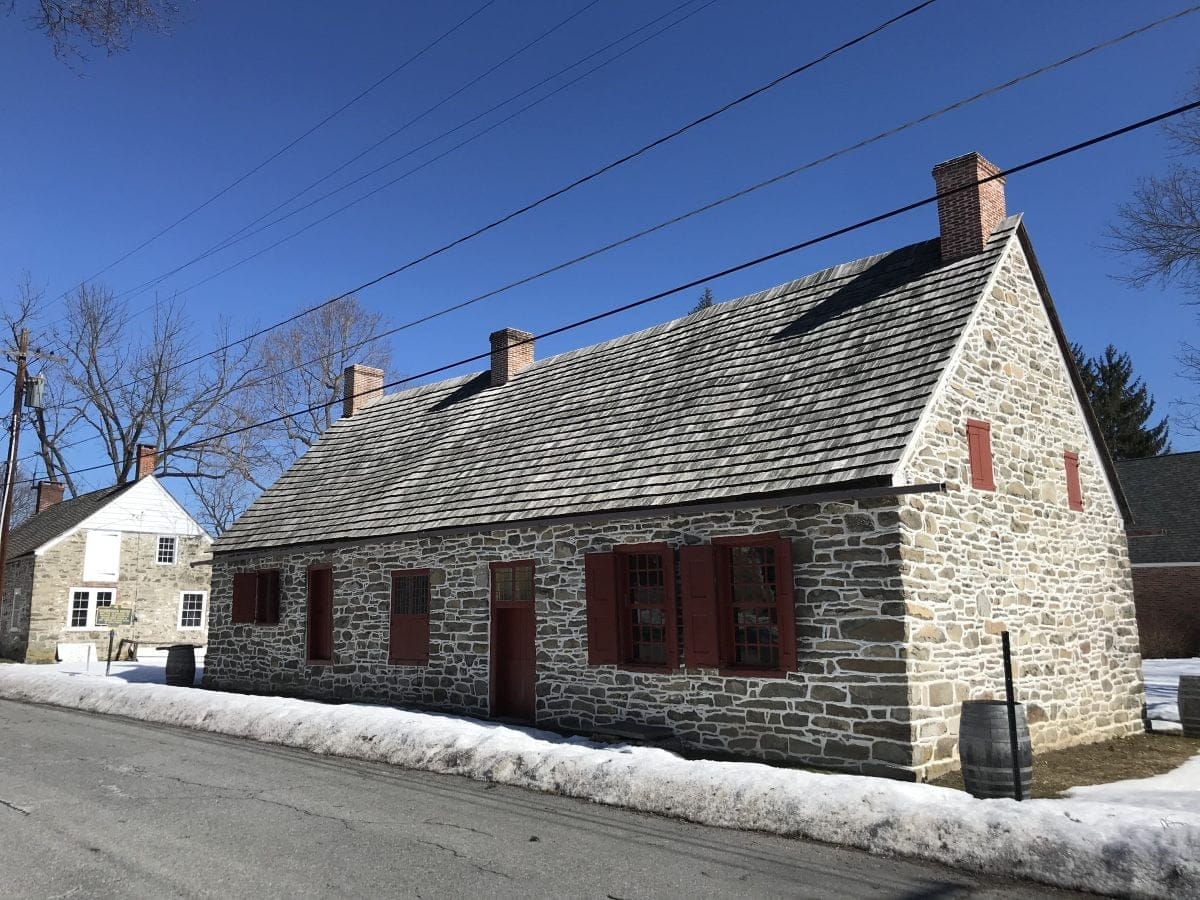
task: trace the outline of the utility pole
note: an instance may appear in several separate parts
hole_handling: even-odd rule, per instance
[[[28,347],[29,341],[29,329],[22,329],[18,337],[17,348],[8,351],[9,357],[15,354],[16,368],[14,384],[14,397],[10,428],[10,434],[3,491],[0,495],[0,609],[4,604],[4,588],[12,506],[21,422],[22,408],[25,397],[27,360],[31,357],[41,359],[58,359],[50,355],[36,352],[31,354]]]

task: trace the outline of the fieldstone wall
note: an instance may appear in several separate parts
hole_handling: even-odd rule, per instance
[[[26,649],[31,597],[33,583],[34,561],[32,557],[24,557],[8,563],[5,570],[5,581],[3,602],[0,608],[0,658],[24,661]]]
[[[1000,632],[1008,628],[1013,642],[1018,698],[1025,703],[1034,749],[1046,750],[1133,733],[1142,728],[1143,691],[1129,560],[1122,518],[1108,489],[1021,245],[1013,238],[995,282],[966,336],[963,354],[932,409],[904,475],[911,483],[945,481],[947,492],[900,497],[901,576],[908,597],[909,673],[913,691],[914,765],[922,778],[957,767],[958,705],[962,700],[1004,696]],[[995,491],[972,489],[965,423],[968,417],[990,422]],[[1084,511],[1068,509],[1063,452],[1078,452]]]
[[[897,506],[891,498],[531,528],[497,529],[488,533],[445,535],[325,548],[217,556],[214,562],[212,611],[204,683],[217,688],[391,702],[484,716],[489,710],[489,562],[532,559],[535,563],[537,643],[536,719],[539,724],[579,731],[619,722],[668,727],[687,746],[711,751],[913,778]],[[778,678],[742,677],[712,669],[682,667],[670,672],[632,672],[616,666],[588,666],[583,554],[610,550],[616,544],[663,541],[675,547],[707,542],[716,537],[778,532],[793,541],[799,671]],[[388,664],[389,572],[409,568],[431,569],[430,658],[427,667]],[[334,664],[305,663],[306,569],[315,565],[331,565],[334,585]],[[281,569],[281,617],[277,627],[229,623],[233,573],[266,568]]]
[[[198,536],[176,535],[176,563],[157,564],[158,534],[122,533],[118,582],[92,582],[82,580],[86,532],[78,531],[36,558],[32,589],[33,601],[29,619],[26,660],[30,662],[53,662],[57,643],[92,643],[98,658],[106,658],[110,629],[67,630],[71,588],[113,589],[115,605],[133,607],[135,623],[115,629],[114,649],[125,638],[147,646],[172,643],[207,643],[207,628],[179,630],[180,593],[186,591],[209,592],[209,566],[192,567],[191,562],[210,556],[208,540]]]

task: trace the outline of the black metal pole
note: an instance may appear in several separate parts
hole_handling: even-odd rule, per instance
[[[1019,754],[1016,721],[1014,688],[1012,673],[1010,641],[1009,631],[1001,631],[1007,711],[1010,741],[1014,794],[1015,800],[1023,801],[1023,793],[1020,775],[1020,758]]]
[[[108,677],[111,665],[113,649],[113,644],[115,633],[115,628],[110,628],[109,642],[108,647],[108,655],[105,674]]]

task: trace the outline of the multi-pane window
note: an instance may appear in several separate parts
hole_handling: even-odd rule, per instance
[[[428,570],[393,571],[392,575],[390,607],[389,661],[394,663],[425,664],[428,660],[430,582]]]
[[[533,562],[519,562],[515,563],[492,563],[493,597],[496,602],[532,602],[534,598],[533,583]]]
[[[729,548],[729,604],[732,628],[732,665],[771,669],[779,668],[780,660],[780,645],[776,558],[774,546],[740,546]]]
[[[181,598],[179,625],[179,629],[199,629],[203,627],[206,594],[202,592],[183,592]]]
[[[670,595],[665,582],[665,570],[662,553],[621,553],[622,596],[624,611],[624,627],[627,651],[625,655],[629,662],[646,665],[666,665],[668,658],[668,641],[675,640],[674,628],[669,631],[669,612],[667,605]]]
[[[157,551],[157,563],[162,564],[174,564],[176,561],[176,537],[172,536],[161,536],[158,538]]]
[[[67,622],[68,628],[79,629],[95,629],[95,611],[97,607],[113,606],[114,591],[108,590],[101,590],[77,588],[70,592],[70,603]]]

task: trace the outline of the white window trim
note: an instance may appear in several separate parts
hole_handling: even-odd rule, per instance
[[[69,632],[104,631],[104,627],[95,625],[95,618],[97,594],[103,592],[111,595],[111,605],[116,605],[116,588],[100,587],[73,587],[68,590],[67,601],[66,625],[64,630]],[[88,597],[88,604],[87,623],[83,626],[71,626],[72,615],[76,593],[86,593]]]
[[[186,590],[180,592],[177,620],[177,630],[184,631],[202,631],[206,626],[207,614],[208,592],[201,590]],[[182,624],[183,620],[183,604],[185,596],[197,594],[202,597],[201,620],[201,624],[197,626],[185,626]]]
[[[155,547],[155,559],[157,565],[177,565],[179,557],[179,546],[178,537],[174,535],[158,535]],[[159,558],[161,547],[161,542],[165,539],[170,539],[172,542],[172,558],[170,562],[163,562]]]

